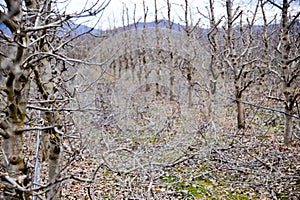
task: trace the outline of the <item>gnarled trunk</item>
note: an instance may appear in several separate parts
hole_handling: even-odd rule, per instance
[[[23,142],[23,132],[26,110],[26,106],[28,98],[29,85],[26,70],[19,66],[19,61],[9,68],[9,74],[6,83],[7,105],[6,116],[0,120],[0,133],[3,137],[3,154],[4,158],[2,163],[5,168],[7,175],[6,177],[1,177],[2,181],[5,185],[5,188],[3,192],[3,196],[7,199],[11,198],[15,198],[17,196],[23,199],[29,199],[29,191],[23,191],[18,188],[11,186],[17,184],[26,187],[29,181],[27,180],[31,177],[28,177],[27,168],[24,161]],[[21,56],[17,59],[20,61],[22,60],[22,55],[18,55]],[[15,184],[12,182],[13,180]]]

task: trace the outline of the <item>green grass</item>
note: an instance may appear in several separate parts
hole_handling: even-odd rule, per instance
[[[233,192],[225,182],[215,182],[208,179],[200,178],[199,179],[188,182],[187,182],[180,180],[175,176],[171,175],[167,175],[162,178],[164,182],[172,184],[175,191],[180,192],[184,191],[188,196],[194,199],[202,199],[217,200],[221,199],[232,200],[248,200],[253,199],[248,196],[248,195],[235,192]],[[210,169],[204,167],[203,170],[208,170]]]

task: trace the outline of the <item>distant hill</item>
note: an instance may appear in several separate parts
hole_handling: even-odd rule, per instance
[[[135,24],[130,24],[129,26],[123,27],[118,27],[113,30],[104,30],[93,28],[90,27],[86,25],[69,22],[69,23],[64,24],[63,28],[59,31],[59,35],[63,32],[67,32],[72,30],[72,36],[82,34],[88,32],[95,35],[100,35],[105,32],[114,33],[120,32],[124,30],[134,30],[136,26],[138,29],[142,29],[144,27],[144,23],[142,22],[138,22]],[[158,28],[169,28],[169,26],[171,22],[167,20],[159,20],[158,23]],[[185,26],[178,23],[173,23],[172,26],[172,30],[177,31],[183,31],[185,30]],[[4,23],[0,23],[0,31],[7,35],[11,35],[11,33]],[[155,25],[156,26],[154,21],[150,22],[147,22],[146,25],[147,28],[155,28]],[[294,23],[294,28],[299,29],[300,25],[300,20],[299,20]],[[278,24],[272,24],[268,26],[270,30],[274,29],[278,27]],[[261,30],[264,27],[261,25],[256,25],[254,28],[255,31]],[[205,32],[210,31],[207,29],[203,29],[201,30]]]
[[[99,35],[104,31],[102,30],[90,27],[86,25],[81,24],[69,23],[63,26],[64,31],[73,30],[73,33],[78,34],[78,35],[81,34],[88,32],[90,32],[92,34]]]
[[[125,30],[134,30],[136,26],[138,29],[142,29],[144,27],[144,23],[142,22],[138,22],[135,24],[126,25],[125,27],[119,27],[115,28],[112,30],[106,30],[106,31],[111,33],[118,32]],[[169,28],[171,22],[167,20],[159,20],[158,23],[158,28]],[[172,30],[179,31],[181,31],[185,29],[185,26],[181,25],[178,23],[172,23]],[[145,27],[148,28],[155,28],[156,26],[155,22],[153,21],[151,22],[146,22]]]
[[[86,25],[73,23],[71,22],[67,22],[69,23],[64,24],[62,29],[58,31],[60,35],[63,32],[67,32],[71,30],[73,31],[72,35],[77,35],[89,32],[92,34],[99,35],[105,32],[111,32],[109,33],[118,32],[124,30],[124,27],[118,27],[113,30],[103,30],[90,27]],[[128,30],[128,27],[129,27],[130,30],[134,30],[136,26],[140,29],[144,27],[144,23],[143,22],[139,22],[135,24],[130,24],[130,25],[125,27],[125,30]],[[158,23],[158,28],[169,28],[170,22],[167,20],[159,20]],[[4,23],[0,23],[0,31],[7,35],[11,35],[11,33]],[[185,27],[184,26],[179,24],[180,23],[173,23],[172,26],[172,30],[181,31],[185,29]],[[146,25],[147,28],[155,28],[155,23],[154,21],[152,22],[147,22]]]
[[[184,30],[185,27],[184,26],[179,24],[180,23],[173,23],[167,20],[159,20],[158,23],[158,28],[169,28],[171,23],[172,23],[172,30]],[[147,28],[155,28],[155,22],[147,22],[146,25]],[[137,25],[138,28],[142,28],[144,27],[144,23],[140,22],[138,22]],[[133,28],[136,26],[133,24],[129,25]]]
[[[59,30],[59,33],[66,32],[72,30],[73,30],[73,34],[78,35],[87,32],[89,32],[93,34],[99,35],[104,31],[97,29],[95,29],[85,25],[72,23],[67,23],[69,24],[65,24],[61,30]],[[6,35],[10,36],[12,34],[8,27],[3,23],[0,23],[0,31],[1,31]]]

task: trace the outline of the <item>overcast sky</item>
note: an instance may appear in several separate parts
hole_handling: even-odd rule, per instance
[[[124,6],[128,7],[128,11],[130,16],[130,23],[133,23],[133,17],[134,5],[136,5],[136,19],[142,19],[143,13],[143,0],[112,0],[108,6],[105,10],[102,17],[100,23],[96,26],[103,29],[112,28],[115,26],[122,26],[122,11]],[[209,0],[188,0],[189,4],[191,8],[194,24],[200,19],[200,25],[204,26],[208,26],[208,22],[198,11],[207,16],[207,8]],[[183,23],[181,18],[184,18],[184,9],[185,0],[169,0],[172,5],[171,10],[172,20],[177,23]],[[238,6],[244,10],[245,15],[251,16],[255,8],[257,0],[234,0],[234,9]],[[72,1],[68,8],[69,11],[74,11],[82,9],[84,2],[92,3],[97,0],[70,0]],[[225,0],[215,0],[215,12],[218,17],[224,16],[226,11],[225,7]],[[158,6],[159,19],[167,18],[167,7],[166,0],[157,0]],[[147,21],[154,21],[154,0],[145,0],[146,5],[149,9],[148,14]],[[279,20],[280,16],[279,9],[273,6],[270,6],[266,13],[270,16],[274,16],[276,12],[279,14],[278,18]],[[300,8],[300,0],[296,0],[292,7],[289,9],[293,10],[293,13],[299,12]],[[94,18],[93,22],[97,21]],[[257,20],[259,23],[259,16]]]
[[[104,29],[122,26],[122,11],[125,5],[128,9],[130,19],[130,23],[133,23],[133,19],[134,5],[136,5],[136,20],[141,19],[142,22],[143,12],[143,0],[112,0],[108,6],[104,11],[102,16],[99,22],[96,26],[96,28]],[[203,15],[207,16],[207,8],[209,0],[188,0],[191,11],[193,18],[193,25],[200,19],[199,25],[204,26],[208,26],[208,21]],[[183,23],[184,13],[184,9],[185,0],[169,0],[172,5],[171,10],[172,20],[176,23]],[[83,9],[85,4],[90,5],[98,0],[57,0],[57,2],[69,2],[66,8],[68,12],[77,12]],[[243,9],[245,15],[251,16],[255,8],[257,0],[233,0],[235,9],[240,5],[240,9]],[[166,0],[157,0],[158,5],[158,9],[159,19],[167,19],[167,7]],[[215,0],[215,12],[218,18],[226,14],[225,4],[225,0]],[[149,9],[148,14],[147,21],[154,21],[154,0],[145,0],[146,5]],[[83,23],[91,26],[97,22],[100,17],[100,15],[92,18],[81,19],[76,23]],[[280,16],[279,9],[273,6],[269,6],[267,12],[268,15],[273,17],[276,12],[280,20]],[[292,15],[300,11],[300,0],[295,0],[293,5],[291,6],[290,10],[293,10]],[[64,10],[64,6],[61,4],[59,4],[60,9]],[[5,5],[4,0],[0,0],[1,5]],[[259,23],[261,17],[257,16],[257,22]],[[109,0],[99,0],[100,3]],[[276,2],[280,2],[283,0],[276,0]],[[203,14],[199,14],[199,10]]]
[[[124,7],[127,7],[130,18],[130,23],[134,22],[133,21],[133,17],[134,7],[136,4],[136,20],[140,19],[142,22],[143,12],[143,0],[111,0],[110,3],[103,13],[102,19],[99,26],[102,26],[102,28],[107,28],[115,26],[122,26],[122,12]],[[183,7],[185,0],[170,0],[170,3],[172,3],[172,19],[176,22],[180,22],[180,17],[184,17]],[[166,0],[157,0],[158,6],[158,11],[159,19],[167,18],[167,7]],[[75,11],[82,8],[83,2],[91,3],[96,1],[94,0],[70,0],[72,1],[68,8],[69,11]],[[154,0],[145,0],[145,3],[148,8],[148,12],[147,21],[154,21]],[[196,7],[204,7],[205,4],[202,4],[207,0],[202,0],[202,3],[196,3],[197,2],[201,2],[201,0],[189,0],[189,4],[194,8],[193,12],[197,12]]]

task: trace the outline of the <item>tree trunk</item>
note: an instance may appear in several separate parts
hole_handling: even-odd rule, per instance
[[[158,13],[157,4],[157,0],[154,0],[155,14],[155,29],[156,39],[156,43],[157,55],[156,53],[155,57],[156,55],[159,60],[158,62],[158,66],[156,70],[156,76],[157,74],[156,80],[157,78],[156,87],[156,93],[155,91],[156,96],[160,96],[161,94],[160,87],[161,73],[161,68],[160,64],[164,62],[161,60],[161,49],[160,40],[162,36],[160,32],[159,33],[158,20]]]
[[[213,107],[214,103],[215,105],[216,96],[217,80],[217,78],[213,77],[215,79],[211,80],[210,81],[210,85],[209,83],[210,88],[209,93],[208,111],[208,113],[210,116],[215,114]]]
[[[49,179],[52,183],[55,182],[56,179],[59,178],[60,166],[60,158],[62,157],[61,152],[60,146],[60,141],[59,137],[52,133],[50,136],[50,140],[51,146],[50,144],[49,161],[49,169],[48,173]],[[47,195],[47,199],[56,200],[61,198],[60,188],[60,184],[52,184],[49,192]]]
[[[292,118],[291,116],[293,112],[293,107],[295,103],[294,99],[295,100],[296,98],[292,95],[291,90],[292,89],[289,84],[284,83],[284,85],[282,89],[285,97],[285,113],[286,111],[285,118],[284,136],[284,143],[286,146],[290,146],[292,139]]]
[[[285,121],[284,136],[284,143],[286,146],[290,146],[292,138],[292,117],[289,115],[285,115]],[[284,111],[289,114],[291,114],[291,111],[287,109]]]
[[[118,72],[119,74],[118,78],[121,79],[122,77],[122,69],[123,65],[122,67],[122,61],[121,57],[119,58],[118,67],[119,67]]]
[[[192,77],[191,73],[192,73],[190,69],[191,67],[190,65],[189,67],[189,71],[187,75],[188,85],[188,107],[191,108],[193,103],[192,98],[192,91],[193,87],[192,82]]]
[[[57,130],[57,126],[61,124],[60,119],[60,115],[59,111],[46,111],[43,116],[42,116],[45,122],[45,126],[53,126],[53,128],[43,131],[41,142],[42,142],[43,150],[42,154],[46,157],[41,160],[48,161],[49,164],[48,169],[48,181],[51,183],[49,192],[47,194],[47,199],[55,200],[60,198],[59,184],[54,184],[59,175],[60,167],[60,162],[61,152],[60,150],[61,146],[59,133],[55,130]],[[56,76],[51,76],[51,65],[50,60],[42,60],[41,65],[35,68],[34,73],[35,77],[35,81],[37,85],[42,99],[47,100],[54,100],[56,95],[57,89],[55,85],[59,85],[61,78],[59,69],[55,69],[57,70]],[[60,106],[52,103],[44,103],[40,106],[47,108],[55,108]],[[44,51],[48,52],[48,46],[43,44]]]
[[[57,178],[59,178],[60,166],[60,158],[62,157],[61,152],[61,146],[60,137],[58,134],[55,130],[55,127],[44,132],[48,140],[49,147],[48,152],[48,161],[49,165],[48,170],[48,174],[49,182],[54,183]],[[60,199],[60,185],[58,184],[52,184],[48,193],[47,194],[47,199],[55,200]],[[44,125],[48,125],[52,126],[60,122],[57,120],[59,113],[55,112],[56,113],[46,113],[46,120],[51,123],[47,124]]]
[[[292,91],[292,87],[293,81],[291,74],[292,76],[292,68],[291,70],[292,63],[290,63],[291,54],[291,50],[290,33],[289,35],[290,29],[289,24],[288,9],[290,5],[288,0],[283,0],[282,5],[282,30],[281,34],[282,50],[281,66],[282,72],[282,79],[284,80],[283,84],[283,88],[282,90],[284,94],[285,98],[285,111],[286,113],[291,115],[292,113],[293,108],[294,104],[294,95]],[[285,114],[284,142],[285,145],[290,146],[292,137],[292,120],[291,116]]]
[[[5,159],[3,161],[3,166],[4,166],[9,177],[16,181],[18,183],[22,183],[22,185],[26,186],[27,184],[28,176],[26,172],[26,167],[24,161],[24,155],[22,150],[23,146],[23,133],[20,133],[16,131],[16,130],[18,126],[17,125],[13,125],[7,132],[10,136],[8,138],[4,138],[3,145],[3,151]],[[1,182],[5,185],[6,185],[4,194],[4,198],[7,199],[14,199],[17,197],[24,199],[21,197],[25,197],[25,199],[29,199],[29,195],[20,191],[17,190],[8,183],[7,180],[1,180]],[[13,195],[11,195],[7,194],[9,193]]]
[[[239,92],[238,93],[236,96],[237,112],[237,118],[238,128],[241,129],[245,128],[245,115],[244,104],[241,102],[242,98],[242,94],[243,93]]]
[[[156,92],[155,93],[157,97],[160,96],[161,96],[160,87],[159,83],[157,81],[155,85],[156,85]]]
[[[175,77],[174,73],[173,69],[174,71],[173,66],[170,70],[170,101],[174,101],[175,100],[174,91],[174,81]]]
[[[28,183],[27,180],[29,179],[26,166],[25,166],[23,150],[23,131],[19,130],[23,128],[26,110],[26,104],[28,97],[28,87],[27,80],[24,88],[20,89],[19,86],[21,80],[20,78],[24,75],[17,76],[11,71],[6,86],[8,97],[7,105],[8,109],[8,116],[0,121],[1,134],[4,140],[3,143],[3,149],[4,159],[2,163],[6,170],[8,176],[14,180],[19,184],[26,187]],[[4,189],[12,194],[17,193],[21,198],[29,199],[29,194],[16,190],[16,187],[11,187],[9,183],[4,180],[6,186],[8,186]],[[4,194],[7,199],[11,197],[11,196]]]
[[[7,97],[6,110],[6,116],[0,119],[0,134],[4,138],[3,144],[3,148],[4,160],[0,162],[2,162],[8,177],[17,182],[16,183],[26,187],[28,183],[29,178],[27,172],[27,167],[25,166],[23,150],[23,131],[21,131],[24,125],[25,118],[26,112],[26,107],[28,99],[30,82],[29,82],[27,69],[19,65],[22,63],[25,51],[23,47],[19,46],[16,49],[16,54],[14,58],[7,58],[9,59],[8,63],[12,61],[12,66],[5,66],[9,71],[6,80],[5,88]],[[13,198],[19,195],[20,198],[24,199],[29,199],[29,193],[18,190],[16,187],[12,187],[11,183],[7,182],[7,179],[3,180],[5,184],[5,190],[12,193],[4,193],[5,199]],[[25,38],[21,38],[19,42],[26,46],[27,42]]]

